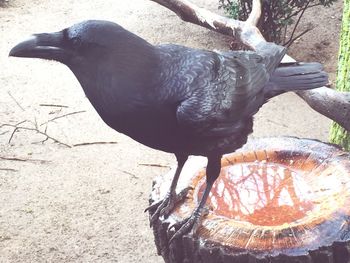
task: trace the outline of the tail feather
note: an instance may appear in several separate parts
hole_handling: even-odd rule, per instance
[[[319,63],[285,63],[287,64],[282,64],[273,72],[271,76],[268,84],[266,87],[266,94],[268,98],[270,98],[286,92],[291,91],[303,90],[312,89],[324,86],[328,83],[328,77],[327,73],[323,71],[323,66]]]
[[[256,53],[262,57],[268,73],[270,74],[278,67],[286,52],[286,48],[282,46],[276,44],[272,42],[262,42],[256,46],[255,51]]]

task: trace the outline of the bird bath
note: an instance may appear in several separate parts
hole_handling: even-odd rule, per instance
[[[220,175],[213,187],[207,202],[209,213],[204,218],[195,236],[190,234],[168,246],[167,240],[173,234],[167,227],[190,215],[197,204],[205,186],[205,164],[201,158],[191,158],[182,172],[178,186],[178,191],[190,185],[194,188],[185,201],[179,204],[168,219],[162,219],[154,227],[155,238],[159,254],[168,262],[221,262],[224,257],[239,260],[230,262],[248,262],[248,258],[261,259],[268,258],[274,262],[285,262],[291,258],[298,258],[299,262],[346,262],[350,259],[346,244],[350,236],[350,163],[349,154],[334,146],[317,141],[287,137],[253,139],[242,149],[234,153],[225,155],[222,159],[222,167]],[[168,174],[157,178],[154,183],[151,199],[157,201],[165,195],[169,187],[173,171]],[[335,260],[341,253],[340,261]]]

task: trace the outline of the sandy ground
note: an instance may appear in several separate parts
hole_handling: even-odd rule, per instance
[[[42,142],[46,137],[29,130],[20,130],[14,133],[10,143],[13,127],[1,127],[0,133],[0,262],[162,262],[161,258],[157,256],[148,222],[148,216],[142,212],[147,205],[152,180],[155,176],[167,172],[175,162],[174,156],[147,148],[112,130],[103,123],[86,99],[73,74],[64,66],[57,63],[39,60],[9,58],[8,53],[11,47],[31,33],[55,31],[85,19],[103,19],[115,21],[153,43],[173,42],[193,47],[212,49],[226,49],[228,40],[220,35],[180,21],[174,14],[150,1],[144,0],[123,1],[119,0],[92,1],[52,0],[10,0],[6,7],[0,8],[0,29],[1,33],[0,56],[1,69],[0,78],[0,123],[14,125],[24,121],[20,126],[40,129],[61,142],[70,145],[92,142],[115,142],[115,144],[104,144],[67,147],[49,140]],[[327,140],[330,121],[313,111],[295,95],[288,94],[279,97],[266,104],[256,117],[254,136],[289,135]],[[301,60],[315,60],[323,62],[334,79],[342,1],[328,10],[315,9],[307,15],[306,23],[321,24],[310,34],[300,40],[291,50],[290,54]],[[200,0],[193,2],[216,11],[216,1]],[[78,111],[83,111],[63,118],[51,119]],[[42,106],[43,104],[57,104],[65,107]]]

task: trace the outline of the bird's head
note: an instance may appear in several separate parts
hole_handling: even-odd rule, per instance
[[[99,20],[89,20],[74,25],[58,32],[35,34],[28,39],[18,44],[12,48],[9,54],[11,56],[17,57],[38,58],[58,61],[70,67],[79,66],[86,64],[96,64],[100,61],[111,59],[120,60],[125,53],[137,52],[140,46],[151,46],[147,42],[121,27],[117,23]]]
[[[133,86],[138,87],[144,85],[152,76],[156,72],[157,60],[154,47],[143,39],[112,22],[97,20],[89,20],[74,25],[58,32],[35,34],[28,39],[18,44],[10,50],[9,55],[15,57],[38,58],[58,61],[68,66],[78,79],[88,96],[92,94],[96,87],[113,83],[121,87],[129,87]]]

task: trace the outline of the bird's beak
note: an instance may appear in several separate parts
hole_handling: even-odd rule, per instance
[[[68,51],[64,48],[63,41],[63,32],[56,32],[54,33],[49,33],[37,34],[33,35],[25,41],[21,42],[11,49],[9,56],[19,57],[38,58],[46,59],[55,60],[62,62],[69,56]]]

